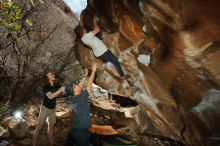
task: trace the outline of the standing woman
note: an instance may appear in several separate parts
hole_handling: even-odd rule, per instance
[[[39,134],[43,127],[46,122],[46,118],[48,123],[48,128],[47,132],[49,140],[50,146],[53,146],[54,143],[53,138],[53,126],[56,122],[56,116],[55,112],[56,104],[56,97],[58,96],[65,91],[65,88],[60,85],[56,83],[55,82],[55,75],[51,72],[46,72],[43,77],[45,81],[45,85],[43,87],[43,94],[44,96],[43,103],[40,108],[40,113],[39,115],[37,124],[38,124],[34,132],[33,137],[33,146],[36,146]]]

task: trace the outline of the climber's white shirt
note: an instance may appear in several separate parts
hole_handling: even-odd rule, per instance
[[[91,31],[88,33],[84,34],[82,38],[81,39],[84,44],[87,45],[92,48],[93,51],[96,57],[98,57],[102,55],[108,50],[106,46],[100,39],[95,36],[94,35]]]

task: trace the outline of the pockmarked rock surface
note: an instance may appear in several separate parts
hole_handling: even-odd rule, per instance
[[[1,46],[3,47],[0,51],[1,59],[0,57],[1,67],[1,79],[0,86],[1,100],[10,100],[16,102],[14,103],[24,102],[34,96],[39,96],[36,91],[37,87],[39,86],[41,81],[41,77],[44,72],[49,70],[54,72],[67,81],[71,81],[80,76],[80,69],[79,64],[74,55],[73,49],[75,36],[74,29],[77,24],[79,20],[75,16],[69,9],[69,8],[63,1],[55,0],[47,0],[41,3],[36,2],[31,11],[27,14],[32,23],[32,27],[21,26],[27,28],[20,31],[21,35],[16,36],[16,41],[17,45],[14,49],[12,45],[7,45],[11,41],[5,38],[6,33],[2,27],[1,34]],[[24,9],[28,11],[30,9],[28,5],[31,7],[30,1],[23,1]],[[20,50],[19,53],[16,53],[15,49]],[[5,50],[3,46],[7,46]],[[77,67],[79,68],[77,71]]]

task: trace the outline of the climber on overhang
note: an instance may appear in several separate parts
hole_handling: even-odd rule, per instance
[[[80,20],[80,25],[78,25],[75,29],[75,31],[78,37],[80,37],[83,43],[91,48],[95,56],[102,59],[103,61],[107,62],[111,62],[114,66],[122,79],[128,79],[128,76],[124,74],[124,73],[120,64],[116,57],[107,47],[103,42],[102,40],[101,40],[97,37],[96,36],[100,31],[99,27],[96,22],[95,16],[91,13],[89,11],[85,11],[85,10],[81,13]]]

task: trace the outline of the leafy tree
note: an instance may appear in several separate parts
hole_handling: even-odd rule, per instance
[[[25,14],[25,10],[23,9],[28,8],[23,6],[29,3],[26,1],[21,2],[16,0],[2,0],[1,2],[0,0],[0,5],[1,9],[0,10],[0,23],[2,27],[2,29],[6,29],[7,30],[7,34],[6,37],[9,38],[15,33],[20,31],[22,27],[22,21],[26,22],[27,25],[32,26],[32,22],[30,19],[26,18]],[[34,5],[34,1],[32,0],[30,0],[30,2],[33,6]],[[42,0],[38,0],[42,3],[44,2]]]

